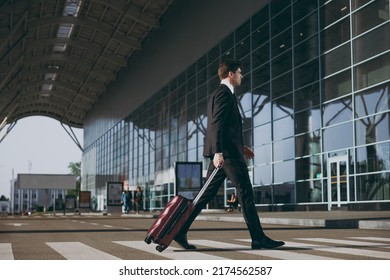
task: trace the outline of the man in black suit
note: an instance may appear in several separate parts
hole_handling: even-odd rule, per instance
[[[207,109],[208,119],[206,135],[203,155],[212,159],[208,169],[208,178],[215,168],[220,168],[220,169],[210,183],[208,188],[201,197],[195,207],[196,208],[174,240],[185,249],[197,249],[194,245],[188,243],[187,237],[187,233],[192,223],[198,215],[211,199],[215,196],[227,176],[237,190],[237,197],[241,205],[242,210],[252,241],[251,245],[252,249],[273,248],[284,245],[284,241],[275,241],[265,235],[261,226],[257,211],[255,205],[253,191],[245,159],[251,159],[255,156],[251,149],[243,144],[242,125],[242,119],[238,108],[236,96],[234,94],[234,88],[241,84],[242,75],[239,61],[226,61],[219,64],[218,74],[221,80],[221,84],[213,93],[209,100]]]

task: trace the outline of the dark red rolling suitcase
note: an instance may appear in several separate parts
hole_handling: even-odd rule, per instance
[[[148,245],[152,242],[158,244],[155,249],[161,252],[167,248],[171,243],[174,238],[180,230],[183,225],[192,213],[197,202],[201,196],[207,188],[210,182],[218,171],[218,169],[215,169],[210,176],[205,184],[195,198],[193,202],[184,197],[179,195],[172,198],[157,218],[147,233],[145,240]]]

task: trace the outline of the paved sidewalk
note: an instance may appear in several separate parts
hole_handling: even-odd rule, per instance
[[[331,228],[349,228],[372,229],[385,229],[390,230],[390,211],[292,211],[290,212],[259,212],[260,219],[263,224],[278,224],[304,226],[322,227]],[[240,222],[244,222],[241,212],[225,213],[227,212],[207,212],[207,210],[196,218],[202,220]]]

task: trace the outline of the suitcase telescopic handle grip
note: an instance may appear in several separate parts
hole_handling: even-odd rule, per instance
[[[210,175],[206,182],[201,189],[193,201],[193,205],[195,206],[198,202],[198,201],[203,194],[205,192],[209,185],[212,180],[220,168],[219,166],[217,169],[216,167]]]

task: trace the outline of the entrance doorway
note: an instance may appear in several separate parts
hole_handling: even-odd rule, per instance
[[[337,205],[337,207],[341,207],[342,204],[348,203],[349,199],[349,168],[348,155],[342,155],[344,156],[339,156],[328,158],[328,167],[327,165],[328,173],[328,185],[327,191],[328,199],[328,211],[332,210],[332,206]]]

